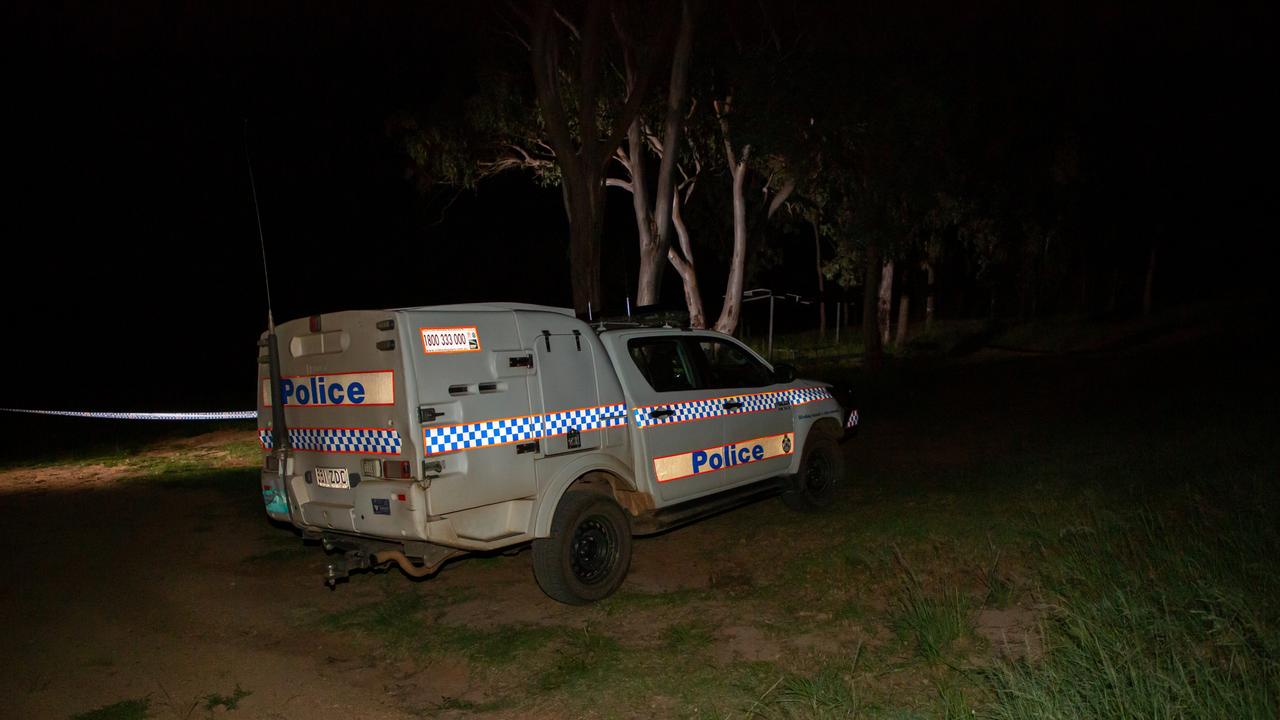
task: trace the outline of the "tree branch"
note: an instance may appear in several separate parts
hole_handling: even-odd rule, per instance
[[[554,15],[569,31],[573,35],[575,39],[581,40],[581,34],[576,26],[565,16],[557,9],[553,11]]]
[[[794,179],[789,177],[784,181],[782,186],[772,199],[769,204],[766,214],[766,219],[772,218],[775,213],[786,201],[794,191],[796,184]]]

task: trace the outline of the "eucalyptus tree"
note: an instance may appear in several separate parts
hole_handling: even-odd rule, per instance
[[[483,69],[476,90],[463,101],[463,114],[443,108],[429,119],[411,115],[401,117],[398,124],[419,175],[428,181],[469,189],[491,175],[512,170],[528,171],[541,183],[560,187],[570,228],[570,273],[575,310],[581,313],[601,305],[600,277],[608,166],[642,108],[652,77],[669,48],[672,22],[649,23],[648,4],[599,1],[577,3],[538,0],[530,3],[513,3],[495,17],[491,29],[524,57],[523,63],[514,62],[514,53]],[[620,82],[612,68],[627,66],[626,82]]]

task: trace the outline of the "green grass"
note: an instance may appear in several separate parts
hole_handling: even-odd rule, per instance
[[[72,464],[119,464],[135,460],[145,460],[143,452],[202,434],[233,429],[251,434],[254,427],[253,421],[202,422],[179,423],[135,421],[115,421],[72,418],[17,416],[0,414],[0,421],[10,435],[11,445],[6,445],[0,458],[0,469]],[[256,440],[250,438],[224,447],[232,460],[257,464],[260,452]],[[75,438],[75,442],[68,442],[66,438]]]
[[[795,676],[784,679],[760,699],[749,706],[746,713],[748,718],[779,719],[845,720],[860,717],[861,705],[858,695],[851,682],[837,669],[828,667],[810,676]]]
[[[912,579],[904,582],[901,593],[896,599],[894,626],[900,637],[910,642],[918,655],[931,662],[940,661],[957,641],[972,634],[973,630],[970,602],[959,590],[952,588],[938,594],[927,594],[917,581]]]
[[[565,634],[562,629],[552,626],[509,624],[481,628],[442,623],[434,619],[432,614],[465,599],[465,594],[449,597],[428,595],[411,588],[397,592],[375,602],[323,616],[320,621],[323,626],[342,632],[356,630],[380,640],[395,653],[412,656],[462,655],[481,667],[504,667],[559,640]]]
[[[990,672],[988,682],[995,699],[987,715],[998,719],[1096,717],[1280,718],[1280,537],[1273,496],[1225,512],[1192,504],[1161,513],[1146,512],[1130,519],[1100,516],[1046,549],[1045,587],[1052,592],[1057,611],[1047,621],[1047,654],[1042,660],[1001,664]]]
[[[674,624],[666,628],[661,635],[666,650],[676,654],[687,655],[696,653],[710,646],[714,640],[714,631],[710,625],[701,621],[694,621]]]
[[[225,695],[218,693],[211,693],[206,695],[201,698],[204,709],[211,712],[218,708],[222,708],[226,711],[233,711],[238,709],[240,701],[252,694],[252,691],[245,690],[237,683],[233,691],[229,695]]]
[[[89,711],[70,716],[72,720],[143,720],[149,717],[150,698],[140,698],[136,699],[124,700]]]
[[[607,684],[612,676],[620,673],[623,657],[621,646],[616,639],[602,632],[586,627],[580,630],[564,630],[563,641],[557,649],[555,661],[540,673],[535,682],[536,687],[543,692],[556,690],[578,695]]]

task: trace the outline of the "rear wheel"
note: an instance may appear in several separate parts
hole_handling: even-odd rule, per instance
[[[798,473],[792,480],[792,486],[782,494],[782,498],[786,505],[794,510],[812,512],[828,508],[833,502],[837,485],[844,475],[843,456],[836,442],[828,434],[811,434],[807,441]]]
[[[612,594],[620,586],[628,571],[631,555],[631,537],[630,526],[622,510],[611,497],[599,493],[574,490],[565,493],[557,506],[552,522],[550,537],[534,540],[532,545],[535,579],[548,596],[563,603],[581,605],[602,599]]]

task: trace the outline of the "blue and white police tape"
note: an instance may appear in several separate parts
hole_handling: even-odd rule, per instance
[[[0,408],[0,412],[20,413],[50,416],[73,417],[120,420],[198,421],[237,420],[256,419],[257,411],[221,411],[199,412],[127,412],[48,410],[8,408]]]

